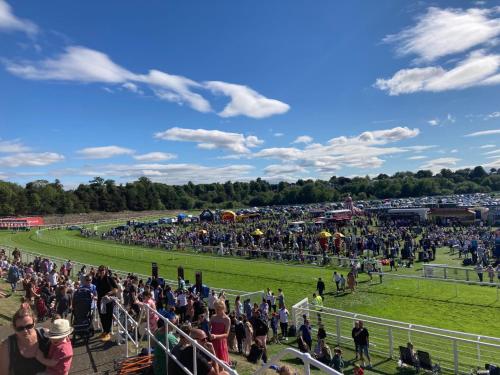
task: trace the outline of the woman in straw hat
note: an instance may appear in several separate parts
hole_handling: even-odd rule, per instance
[[[39,350],[36,356],[37,360],[42,363],[47,367],[45,374],[50,375],[68,375],[71,367],[73,352],[72,345],[68,336],[73,332],[73,328],[70,325],[69,321],[65,319],[56,319],[52,324],[48,333],[51,344],[47,358],[44,357],[43,353]]]

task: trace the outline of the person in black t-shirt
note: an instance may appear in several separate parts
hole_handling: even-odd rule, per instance
[[[116,295],[118,286],[113,278],[109,274],[107,267],[103,265],[98,267],[97,276],[93,280],[94,285],[96,286],[97,292],[98,301],[97,307],[99,311],[99,314],[103,331],[101,335],[101,341],[108,341],[112,338],[110,334],[113,314],[113,305],[110,301],[107,305],[104,313],[102,313],[101,304],[103,297],[111,297]]]
[[[369,333],[367,329],[363,325],[363,321],[358,321],[352,331],[352,336],[354,340],[357,351],[356,356],[359,354],[360,358],[363,362],[364,366],[364,355],[368,360],[368,367],[371,367],[371,360],[369,352]]]

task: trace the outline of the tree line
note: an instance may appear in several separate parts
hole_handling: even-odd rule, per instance
[[[440,195],[476,193],[487,193],[500,190],[500,170],[491,169],[487,172],[482,166],[457,170],[442,169],[439,173],[435,174],[428,170],[420,170],[416,172],[398,172],[391,176],[383,174],[373,177],[367,176],[350,178],[333,176],[328,180],[299,180],[294,183],[282,182],[273,184],[259,178],[253,181],[200,184],[171,185],[153,182],[144,176],[135,181],[117,185],[113,180],[96,177],[87,184],[80,184],[75,190],[65,190],[58,179],[53,182],[39,180],[27,183],[24,187],[15,183],[0,181],[0,215],[36,215],[81,213],[95,211],[116,212],[126,210],[136,211],[174,209],[232,208],[246,206],[289,205],[339,201],[349,194],[356,200],[400,198]]]

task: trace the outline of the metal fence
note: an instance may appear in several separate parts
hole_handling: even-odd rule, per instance
[[[166,368],[168,369],[169,361],[173,361],[188,375],[197,375],[198,371],[196,364],[196,359],[198,352],[209,358],[212,363],[216,363],[220,370],[224,370],[230,375],[238,375],[237,371],[221,360],[171,322],[149,306],[144,303],[141,307],[141,316],[145,317],[144,326],[142,336],[146,340],[148,352],[158,353],[161,349],[165,354]],[[285,348],[271,358],[253,374],[258,375],[264,374],[273,365],[278,365],[279,361],[285,357],[290,358],[297,358],[303,361],[304,375],[310,375],[311,371],[311,367],[319,369],[323,373],[331,375],[340,375],[342,374],[325,365],[313,358],[308,354],[302,353],[295,349],[291,348]],[[117,335],[119,340],[125,337],[130,341],[138,353],[140,343],[137,339],[137,332],[141,326],[140,322],[135,322],[117,300],[114,312],[114,321],[121,322],[125,321],[125,324],[119,323],[119,329]],[[193,348],[193,367],[192,371],[184,366],[172,353],[169,345],[168,334],[174,334],[179,337],[183,337]],[[150,319],[151,315],[155,315],[164,322],[164,342],[159,340],[159,336],[150,330]],[[131,335],[127,330],[128,327],[137,327],[135,334]],[[129,356],[128,344],[125,345],[126,351],[125,356]],[[132,322],[127,323],[131,318]]]
[[[463,267],[455,267],[444,264],[423,264],[423,276],[427,278],[437,278],[455,280],[468,281],[481,282],[480,278],[476,269]],[[490,276],[485,267],[481,272],[484,283],[493,284],[500,284],[500,272],[493,270]]]
[[[391,320],[324,307],[318,310],[306,298],[292,306],[292,315],[294,323],[298,328],[302,323],[302,316],[307,315],[316,329],[321,325],[329,332],[328,339],[332,344],[354,348],[351,331],[355,321],[362,320],[370,334],[370,352],[393,359],[399,359],[399,346],[405,347],[410,341],[416,349],[428,352],[434,362],[438,364],[443,369],[457,374],[470,373],[473,368],[484,368],[484,364],[500,364],[500,338],[478,335]]]

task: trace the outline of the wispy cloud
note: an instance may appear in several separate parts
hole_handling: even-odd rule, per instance
[[[190,129],[175,127],[161,132],[155,133],[154,138],[173,141],[195,142],[199,148],[206,149],[223,149],[242,154],[250,152],[250,148],[254,148],[264,143],[262,140],[255,136],[245,136],[239,133],[226,132],[217,130],[195,129]]]
[[[113,145],[109,146],[95,147],[84,148],[75,152],[85,159],[105,159],[117,156],[124,155],[131,155],[135,153],[135,151],[131,149],[121,147]]]
[[[476,46],[488,44],[500,34],[500,19],[494,17],[497,11],[495,8],[489,9],[442,9],[430,6],[425,14],[420,17],[415,25],[405,29],[398,34],[390,35],[384,38],[385,42],[397,44],[397,52],[401,55],[416,55],[419,61],[433,61],[441,57],[466,51]]]
[[[420,169],[429,170],[436,172],[439,171],[444,168],[450,168],[456,166],[456,164],[462,159],[451,157],[445,157],[443,158],[439,158],[430,160],[424,164],[420,165]]]
[[[0,138],[0,153],[20,153],[27,152],[31,150],[31,148],[26,146],[19,140],[1,140]]]
[[[422,91],[437,92],[469,88],[469,87],[494,85],[500,83],[500,74],[497,72],[500,65],[500,55],[494,54],[488,54],[483,51],[474,51],[464,60],[459,62],[454,68],[447,70],[440,66],[404,69],[400,70],[392,77],[388,79],[377,78],[374,86],[379,89],[387,92],[391,95],[396,95],[413,93]]]
[[[47,80],[113,84],[120,85],[131,92],[142,94],[141,84],[151,90],[159,99],[180,104],[187,104],[194,110],[205,113],[212,112],[212,108],[208,100],[197,91],[207,91],[228,96],[231,100],[218,115],[222,117],[230,117],[242,115],[254,118],[263,118],[284,113],[290,109],[289,105],[278,100],[268,98],[246,86],[218,81],[211,81],[200,83],[183,76],[171,74],[157,70],[151,70],[146,74],[136,74],[115,63],[105,53],[81,46],[69,46],[63,53],[53,58],[49,58],[39,61],[6,61],[6,68],[10,73],[25,79],[36,80]]]
[[[303,135],[298,137],[291,143],[294,144],[302,144],[300,143],[306,144],[310,144],[313,140],[313,138],[309,136],[305,135]]]
[[[9,4],[4,0],[0,0],[0,31],[20,31],[32,36],[38,32],[38,28],[36,24],[28,20],[22,19],[15,16]]]
[[[483,145],[478,148],[482,149],[494,148],[497,146],[493,144],[485,144],[487,145]]]
[[[421,155],[416,155],[418,156],[413,156],[406,159],[409,160],[421,160],[426,159],[429,157]]]
[[[158,152],[152,152],[148,153],[139,155],[134,155],[133,158],[140,161],[144,161],[153,162],[169,160],[174,159],[178,157],[178,155],[172,153]]]
[[[487,130],[470,133],[465,135],[465,137],[473,137],[489,135],[500,134],[500,129],[493,129],[491,130]]]
[[[65,159],[63,155],[57,153],[51,152],[44,152],[42,153],[15,153],[0,157],[0,167],[7,167],[14,168],[24,166],[36,167],[49,165],[55,163],[63,161]]]

